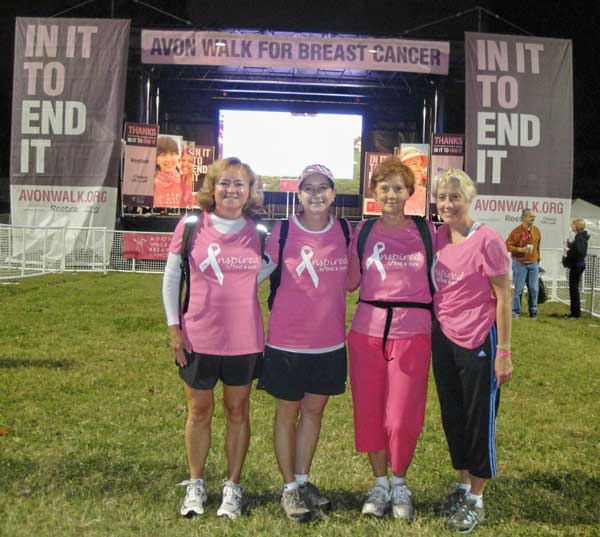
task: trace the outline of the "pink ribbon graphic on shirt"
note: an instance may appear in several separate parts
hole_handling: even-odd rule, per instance
[[[224,276],[220,268],[216,256],[221,252],[220,246],[216,243],[211,243],[208,248],[207,253],[207,258],[200,263],[199,266],[200,270],[203,272],[210,266],[213,270],[221,286],[223,284]]]
[[[382,242],[377,242],[374,246],[372,255],[366,260],[366,269],[368,270],[371,265],[374,263],[381,276],[382,281],[386,279],[386,272],[381,261],[380,255],[385,249],[385,244]]]
[[[306,269],[311,278],[315,288],[317,288],[319,279],[317,274],[311,262],[311,260],[314,254],[313,250],[308,246],[302,246],[301,252],[302,262],[297,266],[296,271],[299,277]]]

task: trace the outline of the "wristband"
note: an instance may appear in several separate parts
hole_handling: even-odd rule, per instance
[[[496,355],[497,358],[508,358],[512,357],[512,352],[508,351],[498,351]]]
[[[510,344],[497,344],[496,347],[498,349],[508,351],[510,352],[511,346]]]

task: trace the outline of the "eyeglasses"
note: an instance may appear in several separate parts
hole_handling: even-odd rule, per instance
[[[302,187],[300,190],[310,196],[322,195],[329,191],[332,187],[328,185],[321,185],[317,187],[315,187],[308,185],[310,186]]]

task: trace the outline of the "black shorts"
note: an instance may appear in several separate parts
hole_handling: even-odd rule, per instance
[[[306,393],[322,395],[336,395],[344,393],[346,385],[347,369],[346,347],[324,353],[316,354],[300,353],[281,350],[266,346],[265,350],[261,377],[259,387],[264,389],[271,395],[277,398],[290,401],[301,401]]]
[[[229,356],[211,355],[184,351],[188,364],[183,367],[179,367],[179,375],[189,387],[199,390],[208,390],[213,389],[219,379],[227,386],[245,386],[250,384],[254,378],[258,378],[262,359],[262,353]]]
[[[496,325],[492,326],[484,342],[474,349],[464,348],[449,339],[443,332],[438,322],[434,322],[432,334],[432,360],[434,376],[437,388],[443,425],[453,465],[456,470],[467,470],[473,475],[481,478],[490,479],[496,475],[496,444],[495,439],[496,417],[499,408],[500,390],[496,383],[494,367],[496,352],[497,330]]]

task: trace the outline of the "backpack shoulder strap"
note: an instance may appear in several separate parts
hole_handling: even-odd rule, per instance
[[[269,278],[270,282],[270,290],[268,300],[268,305],[270,311],[272,308],[276,293],[281,281],[281,277],[283,260],[283,253],[289,229],[289,220],[281,220],[279,240],[278,259],[278,263],[276,269],[271,274]]]
[[[180,267],[181,271],[179,299],[180,323],[182,315],[186,313],[188,309],[190,297],[190,277],[189,256],[191,243],[200,218],[201,211],[195,210],[188,213],[185,218],[181,249],[180,254],[181,258]]]
[[[372,218],[366,220],[360,230],[357,243],[357,251],[359,259],[360,272],[362,273],[362,265],[364,249],[367,241],[368,236],[373,226],[377,220],[376,218]]]
[[[348,223],[346,219],[342,217],[337,217],[338,221],[341,227],[344,234],[346,245],[347,248],[350,242],[350,231]]]
[[[427,266],[427,272],[431,296],[433,297],[435,290],[432,279],[431,272],[433,261],[433,251],[432,240],[430,230],[424,218],[420,216],[411,216],[418,230],[425,247]]]
[[[182,240],[181,251],[180,255],[183,258],[189,259],[189,251],[192,237],[195,230],[199,221],[201,211],[195,210],[190,212],[185,216],[184,223],[184,228]]]
[[[261,256],[265,259],[265,247],[267,236],[267,228],[263,221],[261,217],[257,215],[253,215],[252,219],[254,223],[259,237],[261,249]]]

